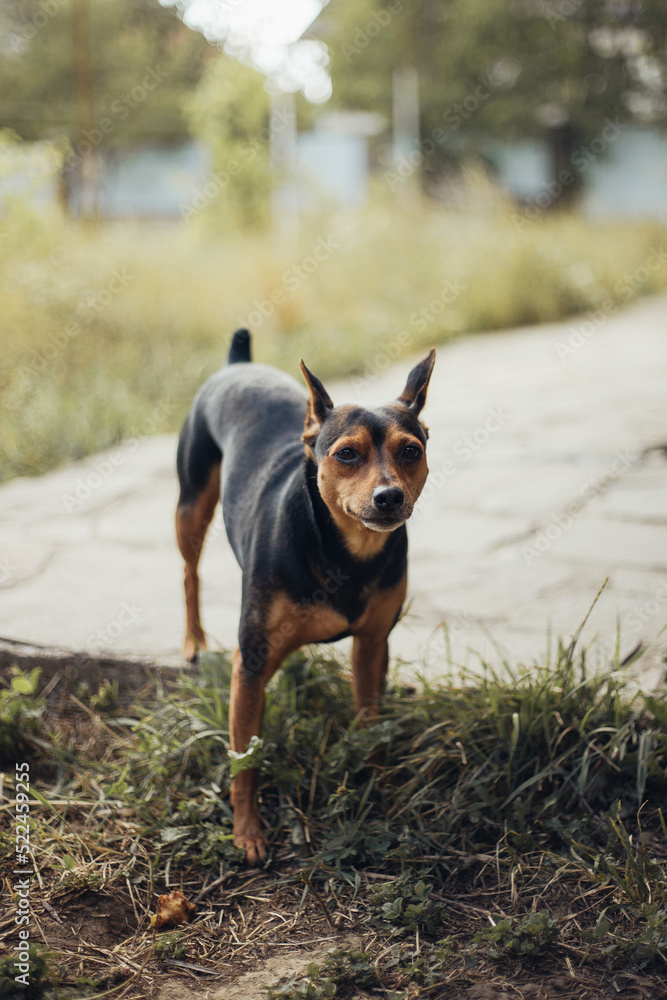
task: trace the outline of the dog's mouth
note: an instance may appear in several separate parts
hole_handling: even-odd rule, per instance
[[[370,519],[362,518],[361,520],[365,527],[373,531],[386,532],[390,532],[401,526],[405,523],[406,518],[390,517],[384,517],[380,518]]]
[[[356,512],[346,505],[345,509],[347,513],[360,521],[369,530],[380,532],[390,532],[402,526],[408,518],[408,515],[378,516],[369,516],[356,513]]]

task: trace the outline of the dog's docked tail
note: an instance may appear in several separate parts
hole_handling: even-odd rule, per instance
[[[236,331],[233,336],[227,360],[227,364],[231,364],[251,361],[251,339],[250,332],[243,328]]]

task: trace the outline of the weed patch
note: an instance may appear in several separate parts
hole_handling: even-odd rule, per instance
[[[39,730],[39,721],[45,707],[44,700],[36,695],[39,682],[40,670],[37,666],[27,675],[15,669],[10,677],[8,687],[0,690],[0,766],[4,769],[14,765],[15,761],[29,753],[32,746],[31,737],[35,737]]]
[[[198,671],[170,679],[157,674],[152,689],[132,705],[106,685],[82,699],[40,700],[38,674],[8,676],[1,703],[10,729],[19,718],[20,748],[30,759],[32,851],[39,885],[32,913],[63,970],[58,989],[74,989],[80,971],[129,997],[151,997],[166,963],[173,975],[240,974],[280,946],[329,945],[330,953],[308,970],[268,986],[268,999],[381,996],[409,999],[418,996],[475,998],[484,983],[511,984],[518,996],[663,998],[667,950],[667,836],[662,810],[667,788],[667,730],[660,700],[627,693],[618,663],[603,675],[592,674],[570,645],[544,666],[422,685],[415,692],[389,687],[379,720],[363,730],[354,719],[348,678],[339,661],[316,650],[292,656],[269,687],[264,738],[238,757],[230,757],[228,740],[229,660],[225,654],[205,654]],[[271,834],[271,863],[263,870],[248,869],[232,841],[228,787],[235,768],[259,767],[261,808]],[[195,920],[184,929],[155,934],[148,924],[157,896],[177,889],[198,906]],[[12,856],[10,781],[0,809],[0,837]],[[87,930],[83,952],[63,929],[84,914]],[[16,929],[5,919],[0,934],[9,949]]]

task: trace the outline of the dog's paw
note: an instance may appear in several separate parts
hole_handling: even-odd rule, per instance
[[[185,638],[182,653],[183,658],[189,662],[195,662],[197,658],[198,652],[207,652],[207,646],[206,639],[202,632],[199,637],[192,633],[188,633]]]
[[[259,821],[248,821],[241,830],[235,828],[235,846],[244,851],[247,863],[254,866],[260,866],[268,857],[268,842],[262,831]]]

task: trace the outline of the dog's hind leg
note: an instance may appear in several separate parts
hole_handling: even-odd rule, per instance
[[[207,650],[206,640],[200,619],[198,566],[204,542],[205,535],[220,497],[220,453],[211,440],[203,442],[199,437],[198,446],[192,444],[186,422],[179,447],[178,468],[181,492],[176,512],[176,532],[178,545],[185,563],[186,632],[182,654],[186,660],[193,661],[196,657],[198,650]]]

